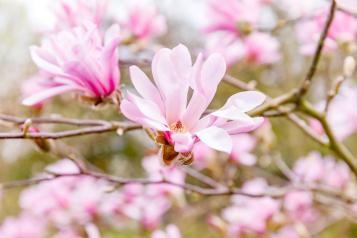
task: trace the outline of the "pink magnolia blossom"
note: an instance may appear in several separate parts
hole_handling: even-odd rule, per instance
[[[132,185],[128,185],[124,187],[122,192],[124,197],[124,201],[121,205],[121,213],[127,217],[140,223],[144,228],[149,229],[153,229],[157,228],[160,224],[162,217],[168,210],[172,205],[168,197],[158,192],[158,190],[153,186],[145,186],[138,184],[134,184]]]
[[[353,86],[347,87],[342,87],[338,94],[331,103],[327,115],[327,119],[331,126],[335,134],[340,141],[346,138],[357,131],[357,112],[354,108],[357,102],[357,87]],[[311,120],[310,125],[317,134],[324,135],[323,129],[320,123],[316,120]],[[325,102],[321,102],[316,106],[323,109]]]
[[[54,10],[56,17],[57,22],[55,26],[56,31],[65,30],[80,26],[86,22],[90,22],[94,24],[99,28],[102,23],[106,8],[107,3],[106,0],[60,0],[59,5]]]
[[[165,17],[163,15],[159,14],[158,10],[155,6],[151,5],[146,5],[142,3],[136,2],[128,6],[126,11],[127,15],[125,19],[119,20],[119,22],[123,30],[123,33],[126,34],[129,39],[132,38],[135,40],[141,40],[146,41],[159,36],[165,34],[167,30],[166,21]]]
[[[23,214],[15,218],[11,217],[7,218],[0,227],[0,237],[3,238],[43,238],[47,237],[47,229],[46,222],[40,219],[31,216],[27,214]]]
[[[340,161],[336,162],[332,157],[323,157],[317,152],[312,152],[307,157],[299,159],[295,164],[293,170],[300,180],[307,182],[318,182],[330,186],[334,188],[342,189],[346,187],[350,180],[350,171],[348,166],[344,162]]]
[[[171,224],[167,226],[165,230],[157,230],[153,233],[151,237],[154,238],[180,238],[182,237],[180,232],[177,226]]]
[[[247,132],[255,129],[261,125],[263,118],[251,118],[245,113],[262,103],[266,99],[263,94],[253,91],[238,93],[230,97],[225,105],[220,109],[203,117],[202,116],[215,95],[218,85],[224,75],[226,68],[224,60],[219,54],[212,54],[206,61],[202,61],[202,55],[198,56],[196,63],[192,66],[190,53],[185,46],[180,45],[172,49],[162,49],[154,56],[152,68],[155,84],[151,82],[145,74],[135,65],[130,68],[131,80],[141,97],[127,91],[127,97],[121,102],[121,111],[127,118],[141,124],[145,127],[153,130],[165,139],[161,143],[166,146],[172,146],[176,152],[185,158],[191,157],[191,152],[195,144],[199,141],[214,149],[225,152],[230,153],[233,145],[231,135]],[[188,92],[191,87],[193,94],[188,103]]]
[[[206,44],[206,53],[209,54],[217,53],[221,54],[224,58],[228,66],[230,66],[243,59],[245,55],[245,47],[243,42],[239,39],[237,39],[236,35],[229,33],[224,33],[222,34],[211,34],[207,37]]]
[[[39,71],[36,75],[34,75],[28,79],[23,83],[21,88],[22,98],[24,99],[33,95],[41,92],[49,87],[55,86],[55,84],[52,84],[51,80],[48,79],[50,76],[44,72]],[[44,100],[33,105],[32,104],[33,108],[40,109],[44,106],[45,102]]]
[[[164,166],[157,155],[152,156],[148,156],[144,158],[142,164],[144,168],[148,174],[148,178],[153,181],[159,181],[163,180],[172,182],[176,184],[185,184],[185,178],[186,176],[184,171],[178,166],[174,164],[170,166]],[[157,190],[157,194],[161,194],[171,196],[181,203],[184,202],[184,192],[182,189],[169,185],[164,184],[160,185],[148,186],[153,190]]]
[[[277,39],[268,34],[256,32],[251,34],[244,39],[245,53],[245,58],[248,62],[252,63],[261,64],[272,64],[276,62],[280,59],[280,55],[279,50],[280,45]]]
[[[328,52],[335,50],[339,45],[344,44],[350,44],[355,43],[356,39],[357,29],[357,20],[352,16],[343,12],[336,12],[335,16],[331,25],[329,29],[328,35],[326,41],[324,50]],[[305,21],[297,25],[296,32],[297,30],[297,35],[301,44],[301,48],[300,49],[301,53],[309,55],[313,54],[320,36],[322,30],[326,20],[326,12],[325,10],[318,14],[317,14],[315,18],[311,20]]]
[[[38,217],[44,217],[56,227],[62,228],[60,227],[68,226],[73,222],[80,224],[90,224],[94,219],[101,218],[107,215],[101,209],[106,201],[107,194],[105,189],[108,185],[106,182],[89,177],[83,176],[75,176],[73,177],[63,177],[55,180],[42,183],[28,188],[21,193],[20,200],[20,207],[25,211]],[[77,168],[71,160],[62,160],[52,165],[48,166],[47,170],[53,172],[61,174],[75,174],[79,172]]]
[[[229,32],[240,35],[241,31],[245,31],[250,29],[257,24],[260,15],[261,5],[259,1],[245,0],[210,0],[209,5],[209,14],[211,21],[207,27],[205,31],[210,32],[220,31]]]
[[[308,224],[315,221],[319,218],[318,215],[319,215],[317,211],[313,206],[313,194],[309,192],[303,191],[294,191],[287,193],[285,197],[284,198],[284,207],[285,211],[289,217],[295,221],[302,222],[305,224]]]
[[[337,3],[339,7],[340,7],[345,10],[355,14],[357,14],[357,2],[354,0],[336,0]]]
[[[33,60],[40,70],[46,73],[49,78],[37,82],[41,85],[34,85],[33,94],[23,100],[23,104],[28,105],[37,105],[51,97],[68,92],[76,92],[86,97],[98,100],[108,96],[116,90],[119,80],[118,58],[116,52],[117,45],[120,42],[118,26],[114,25],[107,31],[103,40],[97,27],[92,24],[87,24],[76,28],[49,36],[43,43],[41,47],[35,46],[31,47],[31,55]],[[38,92],[38,87],[44,88]]]
[[[269,220],[273,218],[273,216],[279,212],[280,208],[280,202],[269,197],[254,198],[243,196],[237,195],[232,198],[233,204],[229,207],[224,210],[222,215],[224,220],[228,223],[228,231],[229,237],[236,237],[248,233],[265,234]],[[264,192],[268,186],[267,182],[263,179],[259,178],[246,182],[243,187],[243,191],[252,194],[260,194]]]

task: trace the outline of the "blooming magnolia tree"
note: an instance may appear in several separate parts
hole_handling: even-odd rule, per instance
[[[331,237],[344,231],[345,237],[353,237],[357,215],[357,152],[353,135],[357,130],[357,87],[353,79],[357,44],[357,0],[206,0],[198,8],[204,16],[204,23],[195,31],[202,39],[197,43],[188,41],[174,30],[186,25],[166,14],[161,2],[134,1],[120,6],[121,14],[113,14],[114,3],[109,1],[59,0],[50,7],[52,16],[56,19],[52,27],[39,33],[43,42],[30,47],[29,53],[37,71],[22,82],[21,110],[18,114],[13,102],[4,101],[0,116],[2,150],[11,147],[18,140],[31,142],[31,149],[19,146],[15,149],[40,158],[30,158],[26,165],[8,169],[6,163],[0,163],[0,198],[2,202],[0,238],[152,237],[157,238],[208,237],[260,237],[285,238]],[[9,171],[26,170],[26,175],[1,177],[2,167]]]

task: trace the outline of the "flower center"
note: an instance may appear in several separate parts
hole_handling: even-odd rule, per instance
[[[178,121],[170,125],[171,132],[172,131],[178,133],[183,133],[187,131],[185,127],[182,123],[181,121]]]

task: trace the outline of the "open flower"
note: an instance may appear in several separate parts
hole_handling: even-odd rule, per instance
[[[23,104],[28,105],[35,105],[40,103],[51,97],[68,92],[76,92],[84,96],[98,101],[114,92],[118,84],[120,75],[118,67],[118,57],[116,53],[117,46],[120,40],[119,35],[119,28],[115,25],[108,29],[104,38],[102,38],[98,29],[95,25],[89,23],[79,27],[53,35],[46,39],[40,47],[35,46],[31,47],[31,55],[34,62],[48,77],[45,81],[39,81],[43,90],[39,92],[35,90],[32,95],[23,100]]]
[[[197,142],[201,141],[211,148],[228,153],[232,151],[232,135],[255,130],[263,121],[262,117],[252,118],[245,113],[264,102],[265,96],[259,92],[251,91],[238,93],[230,97],[224,106],[218,110],[203,116],[207,108],[214,97],[218,86],[226,71],[226,65],[222,56],[217,54],[210,55],[204,62],[200,54],[192,67],[191,57],[187,48],[181,44],[171,50],[166,48],[160,50],[154,57],[152,64],[152,71],[155,84],[135,65],[130,68],[131,79],[140,96],[127,91],[127,98],[121,102],[121,111],[126,117],[142,125],[146,128],[151,129],[156,133],[156,141],[163,145],[162,150],[164,162],[168,164],[177,157],[192,160],[192,149]],[[192,88],[192,98],[188,100],[188,90]]]

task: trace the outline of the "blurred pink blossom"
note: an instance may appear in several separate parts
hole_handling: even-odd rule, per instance
[[[242,30],[245,31],[245,27],[251,28],[257,25],[258,19],[260,15],[261,5],[260,1],[248,0],[210,0],[209,5],[209,14],[211,21],[207,27],[205,32],[211,32],[222,31],[229,32],[240,35]]]
[[[154,238],[180,238],[182,237],[180,232],[177,226],[171,224],[167,226],[165,230],[158,230],[154,231],[151,237]]]
[[[232,198],[233,202],[231,206],[225,209],[222,214],[223,219],[228,223],[228,231],[229,237],[236,237],[246,233],[265,234],[269,220],[273,218],[273,216],[279,212],[280,208],[280,202],[269,197],[254,198],[238,195],[237,195]],[[243,191],[247,193],[254,194],[260,194],[264,192],[268,186],[267,182],[263,178],[259,178],[246,182],[243,186]]]
[[[333,100],[330,105],[327,115],[327,119],[331,126],[338,139],[342,140],[346,138],[357,131],[357,112],[354,108],[357,102],[357,87],[353,86],[349,86],[347,87],[342,87],[340,91]],[[315,132],[320,135],[324,135],[323,129],[320,123],[316,120],[311,120],[310,125]],[[325,102],[322,102],[317,105],[318,108],[323,109]]]
[[[185,178],[186,176],[184,171],[178,166],[174,164],[170,166],[165,166],[160,160],[159,156],[154,155],[152,156],[148,156],[143,159],[143,167],[148,174],[148,178],[153,181],[159,181],[163,180],[172,182],[176,184],[185,184]],[[161,184],[163,185],[159,185],[149,186],[153,190],[157,190],[157,193],[169,196],[171,196],[181,203],[184,199],[184,191],[180,188],[165,184]]]
[[[7,218],[0,227],[0,237],[3,238],[43,238],[47,237],[47,228],[46,223],[41,219],[39,219],[27,214],[23,214],[15,218],[11,217]]]
[[[67,30],[76,27],[80,26],[86,22],[90,22],[94,24],[98,27],[100,27],[102,23],[104,16],[107,4],[107,0],[61,0],[57,6],[54,10],[56,17],[56,23],[55,27],[56,31]]]
[[[46,79],[38,81],[39,85],[34,84],[33,94],[23,100],[23,104],[28,105],[37,105],[49,98],[67,92],[76,92],[82,95],[96,100],[100,100],[114,92],[118,85],[120,76],[118,66],[118,59],[116,49],[120,41],[119,30],[118,26],[114,25],[107,31],[103,40],[97,27],[92,24],[86,24],[68,31],[64,31],[50,36],[44,41],[41,47],[35,46],[31,47],[31,55],[33,60],[40,70],[44,72],[49,76]],[[38,91],[38,87],[43,87],[43,91]],[[28,87],[27,91],[32,91]]]
[[[324,50],[328,52],[335,50],[339,45],[344,44],[356,44],[357,24],[357,20],[352,16],[343,12],[337,11],[332,23],[329,29],[328,35],[325,44]],[[318,13],[314,19],[310,20],[303,21],[297,25],[296,29],[298,38],[301,44],[300,50],[302,54],[310,55],[313,54],[315,49],[324,25],[326,20],[326,11],[324,10]]]
[[[245,53],[245,58],[248,62],[258,64],[272,64],[277,62],[280,58],[279,48],[280,46],[279,41],[275,38],[268,34],[256,32],[251,34],[244,39]]]
[[[134,2],[132,3],[127,6],[126,13],[127,14],[125,18],[118,21],[123,31],[123,34],[129,39],[147,41],[159,36],[165,34],[167,30],[166,21],[165,17],[159,13],[157,8],[153,5],[144,4],[141,2]]]
[[[349,167],[345,163],[341,161],[336,162],[332,157],[322,157],[320,153],[316,152],[312,152],[307,156],[298,160],[295,164],[293,168],[294,173],[298,176],[299,179],[305,182],[317,182],[336,188],[341,189],[345,188],[351,179]]]
[[[308,224],[315,221],[319,218],[318,215],[319,215],[317,210],[313,207],[313,194],[309,192],[303,191],[293,191],[288,193],[287,193],[285,197],[284,198],[284,207],[285,211],[289,217],[295,221],[299,222],[303,222],[304,224]]]
[[[226,68],[225,61],[221,55],[213,54],[204,62],[201,55],[198,56],[196,63],[192,66],[191,56],[187,48],[183,44],[171,49],[162,49],[153,57],[152,70],[156,86],[150,80],[138,67],[134,66],[130,68],[131,79],[136,89],[142,97],[137,96],[128,90],[126,99],[121,102],[121,111],[127,118],[163,134],[167,143],[173,146],[175,151],[185,157],[190,154],[195,144],[199,141],[214,149],[225,152],[231,153],[233,144],[231,136],[253,130],[260,126],[263,121],[262,117],[252,118],[245,113],[264,102],[265,96],[259,92],[249,91],[236,94],[230,97],[225,105],[220,109],[201,118],[216,93],[217,87],[224,75]],[[194,91],[191,100],[187,102],[189,87]]]
[[[230,66],[243,59],[244,59],[245,53],[245,46],[241,39],[237,39],[236,35],[229,33],[224,33],[222,34],[212,34],[207,37],[206,44],[206,50],[207,54],[218,53],[222,55],[226,61],[227,65]]]
[[[124,187],[122,192],[124,197],[124,201],[121,205],[121,211],[125,216],[138,222],[147,229],[153,229],[157,228],[160,224],[162,217],[168,210],[171,206],[171,203],[168,197],[158,192],[155,186],[145,186],[138,184],[132,184]]]

